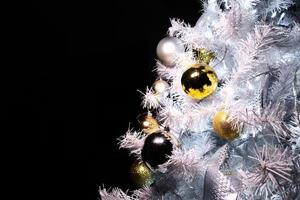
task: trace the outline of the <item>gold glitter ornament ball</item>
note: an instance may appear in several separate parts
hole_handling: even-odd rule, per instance
[[[131,179],[136,185],[140,187],[142,186],[151,185],[153,182],[153,178],[151,170],[146,166],[144,162],[140,161],[135,161],[131,167],[130,170],[130,175]]]
[[[185,71],[182,76],[181,79],[182,88],[187,95],[195,99],[200,100],[205,98],[213,93],[216,89],[218,84],[218,80],[217,76],[215,72],[212,68],[207,65],[203,64],[197,64]]]
[[[152,115],[151,113],[147,113],[147,114],[142,115],[138,117],[138,122],[141,130],[146,133],[149,134],[156,132],[159,130],[159,125],[157,121]]]
[[[200,62],[202,62],[208,65],[215,57],[215,54],[214,53],[203,48],[198,48],[200,49],[194,49],[193,51],[195,55],[197,61],[198,60]]]
[[[238,129],[233,126],[231,121],[228,115],[225,111],[221,110],[222,111],[217,112],[214,117],[213,120],[213,128],[216,134],[222,138],[228,140],[232,140],[239,136],[239,132]]]

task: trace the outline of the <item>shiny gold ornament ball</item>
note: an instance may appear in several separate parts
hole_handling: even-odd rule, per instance
[[[217,112],[214,117],[213,120],[213,128],[216,134],[222,138],[228,140],[232,140],[237,137],[239,136],[239,132],[237,128],[233,127],[232,123],[228,115],[225,111],[221,110],[222,111]]]
[[[207,65],[203,64],[197,64],[195,65],[184,72],[181,79],[182,88],[187,95],[195,99],[200,100],[205,98],[213,93],[216,89],[218,84],[218,80],[217,76],[215,72],[212,68]]]
[[[148,113],[149,114],[142,115],[138,118],[138,122],[142,131],[148,134],[150,134],[158,131],[159,129],[159,125],[157,121],[152,115]]]
[[[130,176],[133,182],[138,186],[151,185],[153,182],[153,178],[151,170],[146,166],[144,162],[140,161],[135,161],[137,162],[134,162],[130,169]]]

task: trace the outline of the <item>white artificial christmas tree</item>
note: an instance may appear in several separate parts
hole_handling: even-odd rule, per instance
[[[142,106],[152,113],[145,117],[140,131],[129,130],[120,140],[120,148],[126,148],[148,167],[152,174],[151,184],[146,184],[130,196],[118,189],[112,189],[108,191],[104,188],[100,188],[100,195],[103,200],[161,199],[166,200],[220,200],[247,199],[300,200],[300,77],[300,51],[299,0],[209,0],[204,3],[203,13],[194,28],[176,19],[171,21],[171,26],[168,31],[169,37],[164,38],[157,46],[158,61],[156,66],[157,80],[152,87],[146,89]],[[151,122],[157,120],[158,124]]]

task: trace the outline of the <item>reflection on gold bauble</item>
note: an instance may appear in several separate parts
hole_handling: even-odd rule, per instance
[[[185,93],[189,96],[195,99],[200,100],[212,94],[216,89],[218,84],[218,80],[217,76],[215,72],[212,68],[207,65],[203,64],[197,64],[185,71],[182,76],[181,81],[182,87]]]
[[[138,122],[142,131],[148,134],[150,134],[158,131],[159,129],[159,125],[157,121],[152,115],[151,113],[147,113],[147,114],[142,115],[138,118]]]
[[[237,128],[235,127],[233,127],[232,123],[228,115],[225,111],[221,110],[222,111],[217,112],[214,117],[213,120],[213,128],[216,134],[222,138],[228,140],[232,140],[237,137],[239,136],[239,132]]]
[[[151,170],[143,163],[145,162],[139,161],[135,161],[131,167],[130,170],[130,176],[133,182],[138,186],[140,186],[149,185],[153,183],[153,179]]]

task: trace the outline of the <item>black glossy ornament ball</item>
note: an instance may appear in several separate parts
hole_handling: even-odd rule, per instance
[[[164,163],[168,160],[168,156],[170,156],[172,152],[173,148],[173,146],[171,142],[169,137],[165,134],[161,132],[157,132],[147,136],[144,143],[141,154],[142,158],[143,161],[148,164],[153,168],[155,168],[159,165]]]

